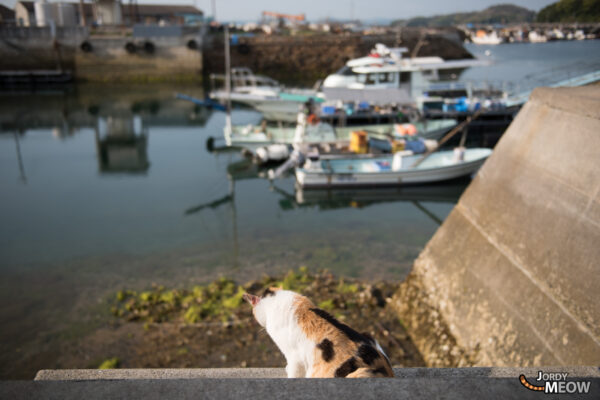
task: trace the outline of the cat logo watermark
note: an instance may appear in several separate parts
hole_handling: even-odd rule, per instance
[[[542,384],[534,385],[529,383],[524,375],[520,375],[519,378],[521,384],[530,390],[543,392],[549,394],[572,394],[576,393],[581,394],[587,394],[589,391],[591,383],[590,381],[567,381],[568,373],[564,372],[549,373],[545,373],[542,371],[538,371],[538,377],[535,379]]]

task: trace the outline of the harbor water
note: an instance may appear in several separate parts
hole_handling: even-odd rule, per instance
[[[189,87],[80,85],[63,92],[0,94],[0,327],[0,378],[31,378],[38,369],[94,366],[94,360],[82,360],[74,366],[60,356],[94,332],[111,324],[107,301],[120,288],[143,289],[154,284],[184,288],[225,275],[239,282],[304,266],[314,270],[328,269],[338,275],[365,278],[403,280],[416,257],[451,210],[470,180],[466,179],[437,185],[392,189],[329,191],[299,191],[290,175],[272,184],[237,152],[210,152],[205,145],[208,137],[221,137],[226,115],[175,98],[175,92],[201,97],[203,91]],[[600,63],[600,41],[467,46],[476,55],[493,59],[494,65],[466,71],[461,79],[518,82],[531,80],[541,72],[571,73],[583,64]],[[237,108],[231,116],[235,124],[259,123],[261,114]]]

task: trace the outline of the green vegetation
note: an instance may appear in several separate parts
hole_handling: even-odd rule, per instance
[[[471,23],[476,24],[503,24],[514,23],[533,22],[535,17],[535,12],[522,7],[510,4],[502,4],[493,6],[481,11],[465,13],[458,13],[442,15],[438,15],[430,17],[417,17],[407,20],[400,20],[392,22],[393,26],[424,27],[435,27],[452,26]]]
[[[536,21],[539,22],[595,22],[600,22],[600,0],[561,0],[544,8],[538,13]]]
[[[297,270],[291,270],[282,277],[272,277],[266,276],[259,280],[240,285],[227,278],[222,278],[203,286],[199,285],[188,289],[167,289],[162,286],[155,285],[149,290],[139,292],[131,290],[121,290],[115,294],[111,311],[113,315],[123,320],[144,322],[144,330],[149,330],[152,323],[179,322],[188,324],[205,323],[227,324],[251,318],[251,308],[245,305],[242,297],[245,292],[259,294],[268,287],[277,287],[306,294],[321,308],[330,311],[345,309],[349,311],[359,306],[364,306],[373,301],[377,304],[381,304],[381,299],[373,299],[373,286],[350,279],[337,279],[327,271],[312,273],[305,267],[301,267]],[[381,283],[376,293],[388,292],[390,296],[396,289],[396,285]]]
[[[120,361],[117,357],[113,358],[107,359],[101,363],[98,367],[98,369],[114,369],[119,367]]]

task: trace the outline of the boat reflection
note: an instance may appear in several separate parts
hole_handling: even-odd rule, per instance
[[[315,208],[321,211],[326,211],[350,208],[360,209],[374,205],[386,203],[409,202],[439,225],[444,221],[427,208],[426,203],[441,203],[456,204],[470,182],[470,177],[431,185],[408,186],[397,188],[368,188],[304,190],[296,185],[295,195],[273,185],[273,189],[283,197],[279,200],[279,206],[281,210],[286,211],[302,208]]]

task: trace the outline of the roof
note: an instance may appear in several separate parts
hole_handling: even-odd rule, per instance
[[[142,4],[138,4],[137,7],[138,14],[142,16],[176,15],[177,14],[186,14],[203,15],[202,11],[193,6],[181,5],[158,5]],[[124,3],[123,8],[123,15],[130,15],[130,7]]]
[[[0,4],[0,20],[5,21],[14,20],[15,18],[15,12],[9,8],[5,6]]]
[[[34,2],[32,1],[18,1],[15,5],[15,6],[20,3],[21,4],[25,7],[28,12],[34,12]]]

